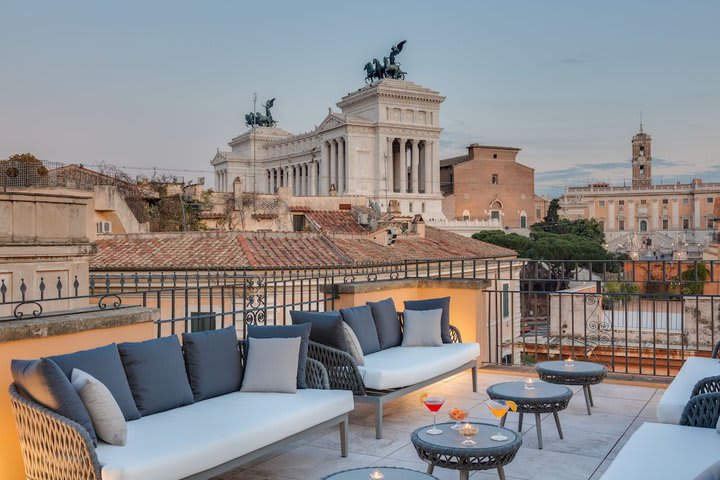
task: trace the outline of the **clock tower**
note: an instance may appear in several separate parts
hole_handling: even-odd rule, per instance
[[[652,182],[651,170],[652,166],[651,147],[651,136],[644,132],[643,127],[641,122],[639,132],[632,138],[632,188],[645,188],[651,186]]]

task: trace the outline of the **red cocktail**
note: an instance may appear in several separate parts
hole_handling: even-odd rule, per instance
[[[433,427],[427,430],[426,433],[433,435],[441,434],[442,430],[436,427],[436,416],[437,412],[441,409],[445,401],[445,400],[442,396],[430,395],[426,395],[422,400],[424,404],[433,414]]]

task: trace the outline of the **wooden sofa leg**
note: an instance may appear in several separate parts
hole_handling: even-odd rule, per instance
[[[348,416],[346,415],[343,421],[339,425],[340,440],[341,452],[341,457],[348,457],[348,445],[349,423]]]
[[[475,393],[477,393],[477,367],[472,367],[471,370],[472,379],[473,391]]]
[[[378,399],[375,410],[375,421],[376,435],[376,439],[382,439],[383,431],[383,405],[382,400]]]

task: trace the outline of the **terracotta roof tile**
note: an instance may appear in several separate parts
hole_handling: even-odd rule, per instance
[[[361,235],[369,233],[369,229],[359,224],[354,216],[350,211],[344,210],[318,211],[307,211],[305,215],[316,227],[321,233],[330,234],[338,234]]]

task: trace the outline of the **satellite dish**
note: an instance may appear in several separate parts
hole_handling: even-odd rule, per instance
[[[375,212],[379,217],[381,215],[381,211],[379,205],[375,202],[371,200],[370,201],[370,205],[371,207]]]

